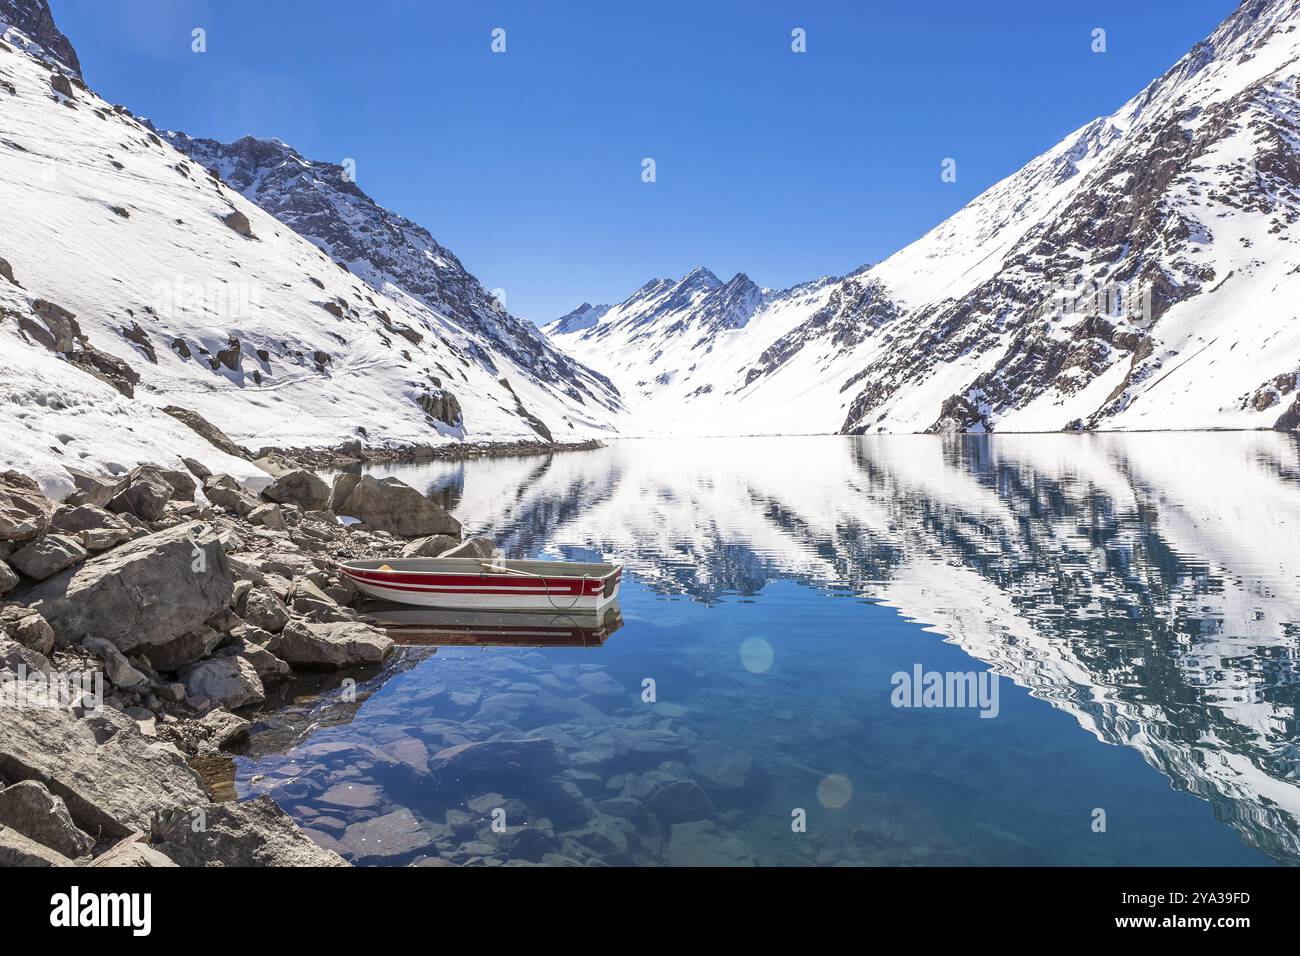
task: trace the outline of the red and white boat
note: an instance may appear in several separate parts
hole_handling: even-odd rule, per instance
[[[418,606],[457,609],[507,610],[596,611],[617,600],[623,565],[608,563],[565,562],[464,558],[409,558],[341,562],[338,569],[364,594],[385,601]]]

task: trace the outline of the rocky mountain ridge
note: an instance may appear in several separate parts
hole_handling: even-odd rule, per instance
[[[1300,4],[1295,0],[1246,0],[1207,39],[1115,113],[1092,121],[895,255],[841,279],[827,278],[783,292],[741,295],[725,321],[711,322],[713,295],[686,296],[659,279],[587,323],[557,322],[546,327],[556,343],[615,378],[631,406],[622,430],[634,434],[706,434],[1244,428],[1292,430],[1300,423],[1300,334],[1295,303],[1300,300],[1300,253],[1293,238],[1300,209]]]

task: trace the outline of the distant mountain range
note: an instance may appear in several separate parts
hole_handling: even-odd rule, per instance
[[[630,434],[711,434],[1103,429],[1280,428],[1300,427],[1300,252],[1295,231],[1300,202],[1300,0],[1245,0],[1212,35],[1115,113],[1089,123],[898,253],[843,278],[825,278],[782,291],[761,289],[742,273],[725,283],[703,268],[678,281],[654,279],[618,305],[587,305],[545,327],[556,343],[615,379],[628,407],[619,429]]]

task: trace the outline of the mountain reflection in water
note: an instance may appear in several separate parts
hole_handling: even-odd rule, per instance
[[[509,555],[622,561],[629,569],[619,635],[553,622],[571,646],[519,651],[520,635],[482,621],[409,623],[423,646],[343,722],[268,749],[242,772],[302,819],[331,819],[330,842],[359,862],[405,862],[439,855],[454,862],[533,861],[859,863],[1235,863],[1300,861],[1300,742],[1296,729],[1300,580],[1300,442],[1273,432],[1200,434],[815,437],[615,442],[602,449],[538,457],[375,467],[452,503],[468,534],[491,534]],[[517,835],[493,851],[493,835],[475,827],[485,799],[430,777],[421,756],[452,741],[520,737],[551,737],[572,755],[568,770],[530,783],[543,842],[524,850]],[[1004,678],[999,718],[892,709],[888,675],[917,667],[995,672]],[[653,805],[658,789],[675,780],[681,793],[698,780],[714,807],[701,823],[610,823],[620,804]],[[319,800],[355,778],[374,791],[372,805],[339,809]],[[419,751],[399,780],[356,754]],[[806,840],[790,837],[790,806],[822,811]],[[378,834],[411,841],[405,855],[356,848]],[[644,674],[657,677],[661,701],[650,714],[638,698]],[[1104,836],[1088,831],[1093,808],[1105,808],[1113,824]],[[842,810],[822,792],[852,782]],[[741,786],[724,780],[738,764],[755,771]],[[497,646],[466,658],[462,642]],[[570,798],[587,808],[564,824]]]

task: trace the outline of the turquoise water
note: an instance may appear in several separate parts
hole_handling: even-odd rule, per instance
[[[810,438],[618,443],[589,453],[386,468],[452,507],[471,533],[491,533],[512,556],[605,557],[627,563],[619,627],[549,615],[555,642],[580,632],[587,646],[452,646],[412,646],[356,689],[332,679],[267,713],[238,769],[241,795],[269,792],[321,842],[360,864],[871,865],[1204,865],[1294,863],[1300,859],[1300,744],[1296,730],[1300,585],[1300,448],[1285,435],[1213,435]],[[934,674],[943,689],[927,698],[905,682]],[[489,621],[477,638],[498,645],[505,640]]]

